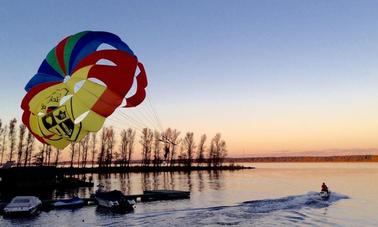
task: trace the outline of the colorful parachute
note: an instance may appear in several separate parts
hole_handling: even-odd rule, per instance
[[[78,142],[90,132],[95,132],[101,129],[106,118],[112,114],[122,103],[126,96],[126,103],[125,107],[135,107],[143,101],[146,95],[147,80],[144,68],[127,44],[114,34],[106,32],[85,31],[70,36],[64,39],[54,48],[50,51],[38,70],[25,87],[27,93],[23,99],[21,106],[24,111],[22,118],[23,122],[35,136],[43,143],[49,144],[62,149],[72,142]],[[136,90],[134,94],[127,97],[128,93],[131,89],[136,80]],[[109,48],[106,49],[98,49],[103,44]],[[135,76],[135,72],[140,72]]]

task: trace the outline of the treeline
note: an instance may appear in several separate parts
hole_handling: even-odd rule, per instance
[[[17,166],[24,166],[31,165],[35,161],[32,162],[33,157],[32,157],[35,139],[33,135],[27,130],[25,125],[21,124],[17,127],[17,121],[14,117],[9,123],[4,125],[1,119],[0,120],[0,163],[1,165],[8,161],[11,162],[15,162]]]
[[[142,166],[146,167],[175,166],[185,166],[190,168],[193,165],[206,165],[210,167],[221,167],[227,155],[226,142],[221,138],[221,134],[217,134],[207,142],[207,135],[203,134],[196,142],[193,132],[187,132],[181,138],[179,130],[169,128],[164,131],[158,131],[147,128],[143,128],[138,139],[136,135],[136,130],[131,128],[125,129],[117,134],[112,127],[104,127],[99,133],[90,133],[81,141],[77,143],[71,143],[63,152],[69,153],[69,161],[64,161],[60,160],[62,151],[49,145],[38,143],[38,149],[35,149],[35,138],[26,128],[23,124],[17,125],[17,120],[13,119],[7,124],[3,124],[0,118],[0,165],[9,162],[18,166],[27,166],[60,165],[68,162],[70,167],[99,167],[104,168],[113,166],[128,167],[134,163],[138,163]],[[141,160],[133,160],[137,142],[139,142],[140,148]]]

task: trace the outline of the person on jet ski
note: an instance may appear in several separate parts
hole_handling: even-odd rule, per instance
[[[327,185],[323,182],[321,186],[321,191],[328,192],[329,192]]]

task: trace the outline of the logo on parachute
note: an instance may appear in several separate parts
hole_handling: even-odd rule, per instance
[[[68,138],[72,137],[75,127],[75,125],[73,121],[68,117],[66,107],[61,107],[52,112],[51,112],[41,118],[44,127],[52,133],[55,133]]]

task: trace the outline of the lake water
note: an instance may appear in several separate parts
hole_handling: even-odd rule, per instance
[[[165,173],[147,174],[133,173],[129,174],[93,175],[95,183],[103,183],[107,189],[119,189],[128,194],[138,194],[147,189],[164,189],[187,190],[191,191],[191,198],[186,200],[164,201],[138,203],[134,212],[125,214],[115,214],[93,206],[89,206],[74,210],[54,210],[42,213],[36,217],[23,219],[5,219],[0,216],[0,226],[151,226],[212,226],[223,225],[248,226],[378,226],[378,163],[258,163],[249,165],[256,166],[256,169],[248,170],[215,172],[199,171],[188,173]],[[326,201],[319,198],[318,193],[322,182],[326,182],[332,192],[330,199]],[[89,196],[93,189],[78,189],[79,196]],[[66,196],[63,194],[55,195],[59,197]]]

